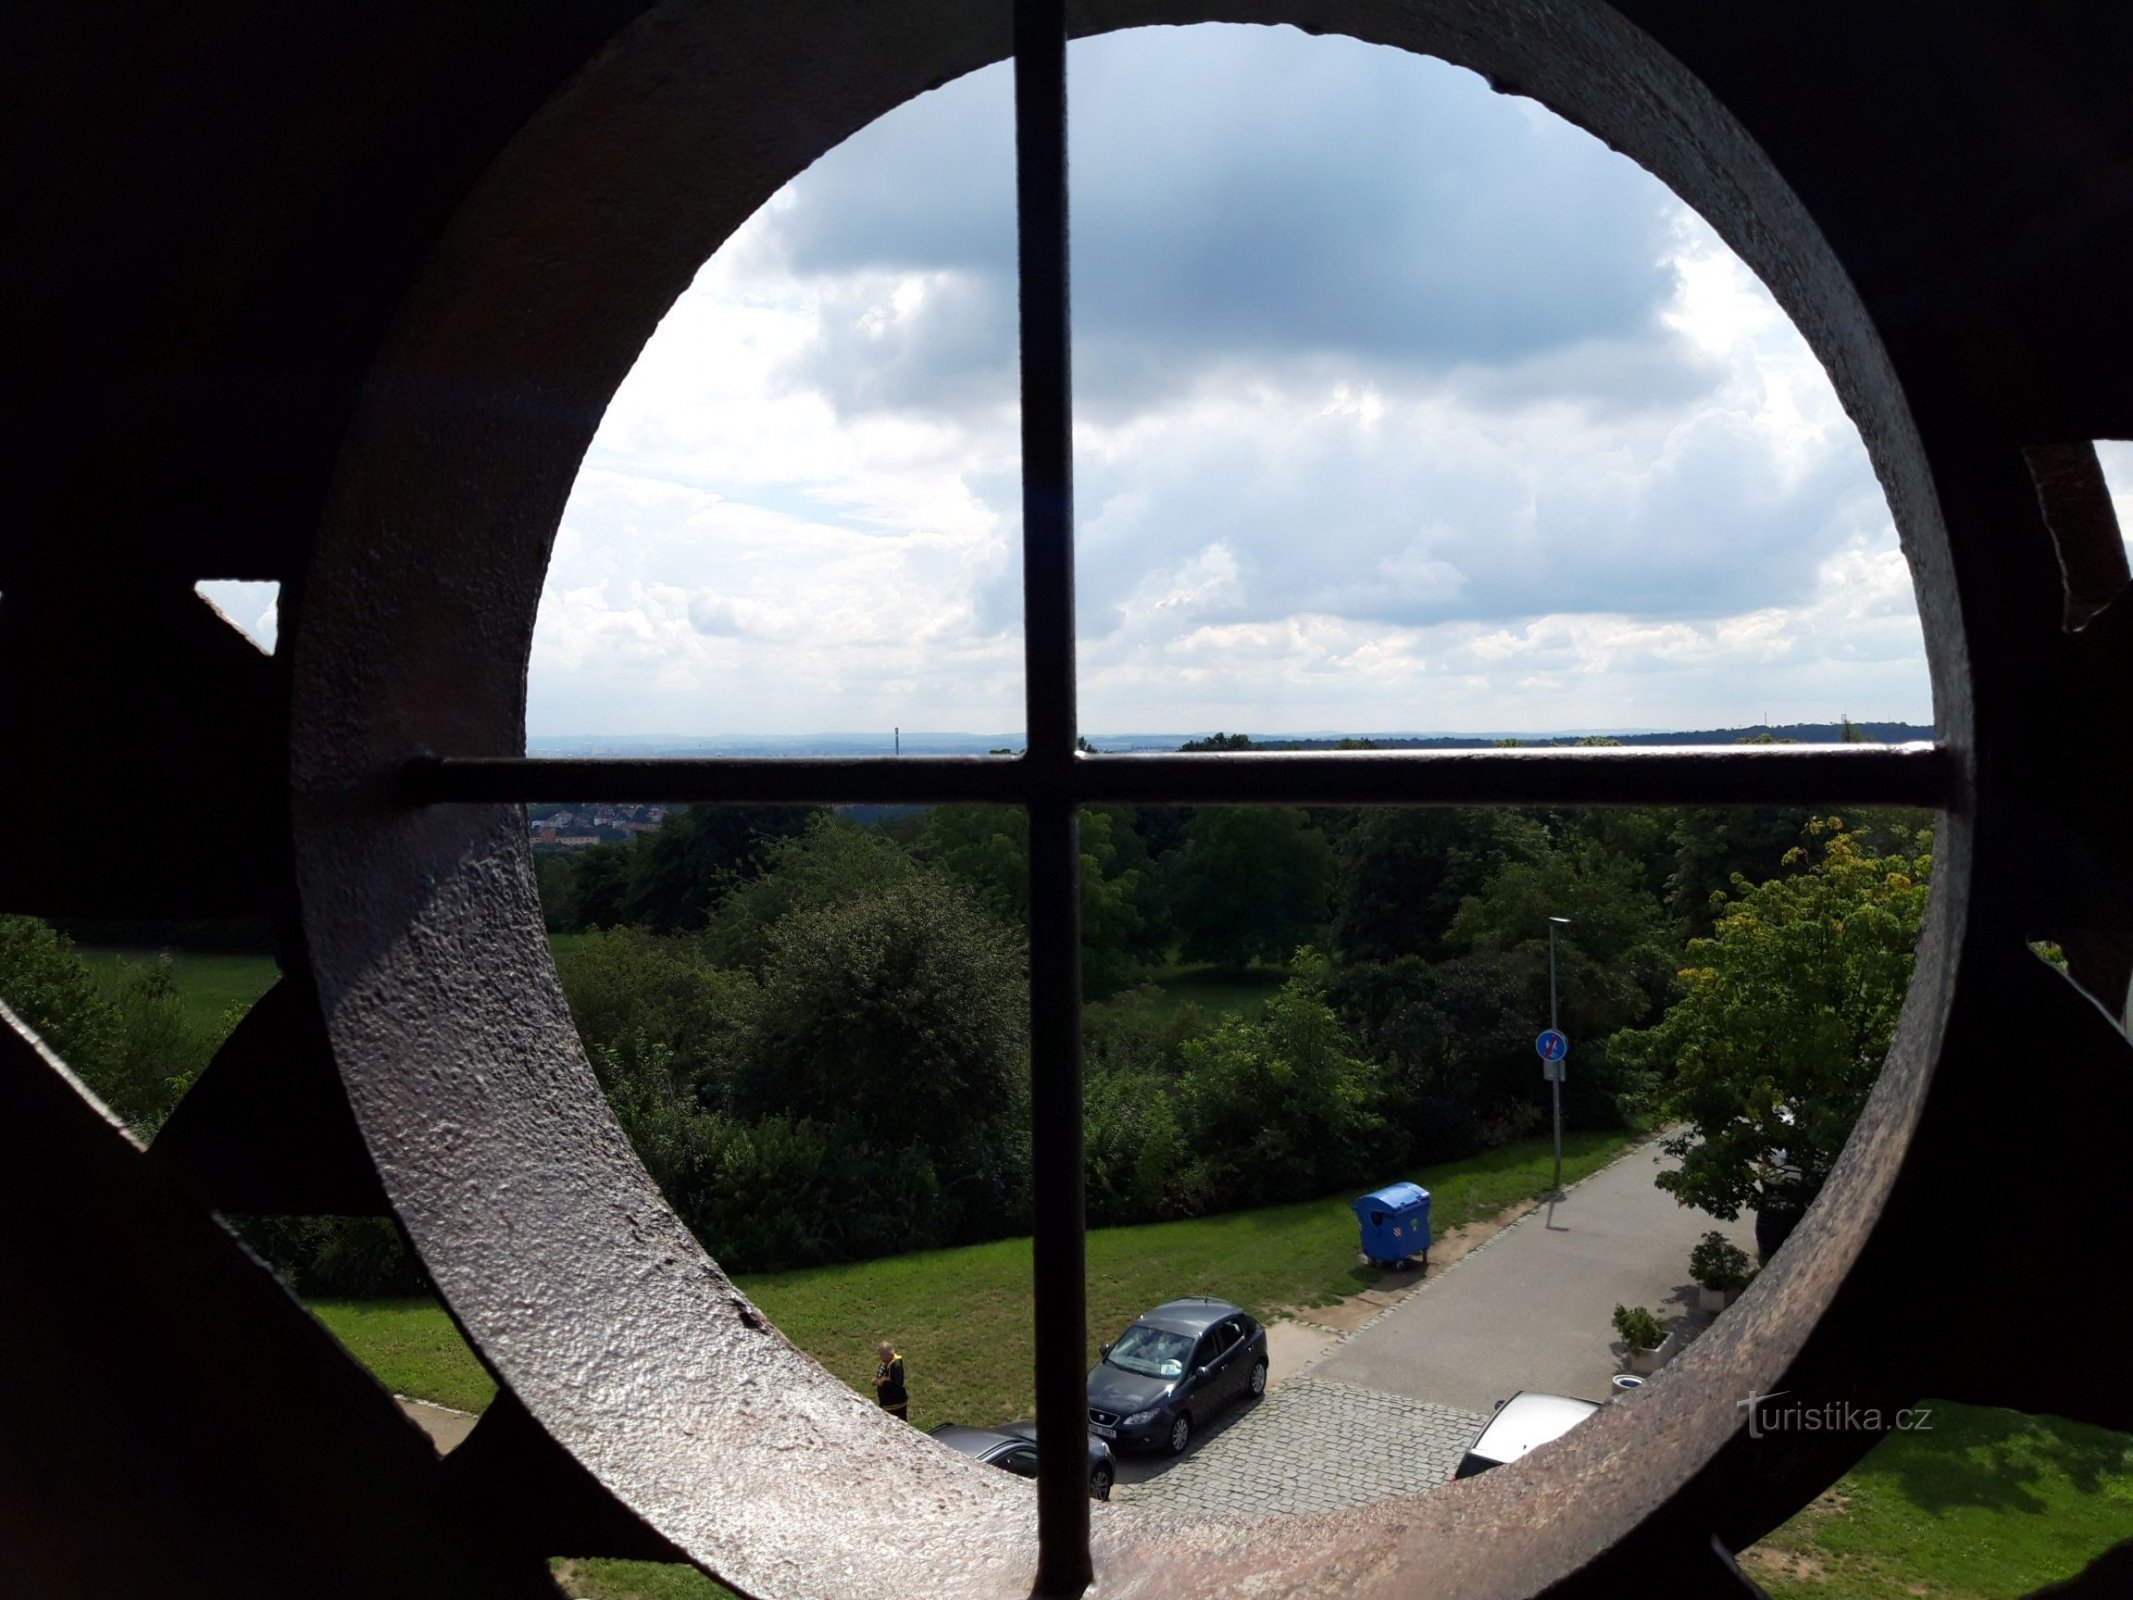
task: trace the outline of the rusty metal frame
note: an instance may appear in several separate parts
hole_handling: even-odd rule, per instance
[[[17,1215],[55,1194],[79,1197],[75,1234],[38,1239],[32,1278],[57,1284],[86,1247],[109,1278],[58,1296],[100,1367],[128,1360],[128,1306],[198,1374],[145,1409],[164,1447],[144,1477],[87,1471],[61,1409],[25,1394],[0,1410],[61,1467],[0,1493],[0,1520],[36,1503],[67,1533],[35,1572],[56,1593],[156,1584],[156,1539],[203,1528],[221,1493],[270,1495],[271,1550],[205,1537],[171,1592],[224,1592],[312,1557],[316,1592],[531,1593],[550,1550],[686,1556],[750,1594],[985,1596],[1073,1592],[1091,1572],[1102,1594],[1743,1594],[1730,1556],[1806,1501],[1865,1446],[1857,1437],[1745,1440],[1738,1399],[1777,1388],[1893,1406],[1931,1392],[2133,1427],[2122,1355],[2130,1293],[2106,1270],[2043,1360],[2009,1368],[1996,1335],[2133,1222],[2114,1176],[2133,1098],[2123,1001],[2133,933],[2127,773],[2075,755],[2133,716],[2133,623],[2115,531],[2085,439],[2133,435],[2133,394],[2107,362],[2105,250],[2078,256],[2051,308],[1993,299],[2074,237],[2114,238],[2108,147],[2040,140],[2026,170],[2089,178],[1991,202],[2015,246],[1936,256],[1895,190],[1939,169],[1884,128],[1858,181],[1799,93],[1843,77],[1853,115],[1870,114],[1913,51],[1959,35],[1983,60],[2000,34],[1981,22],[1785,21],[1664,0],[1085,0],[1064,9],[1067,31],[1206,21],[1284,23],[1444,57],[1553,107],[1669,181],[1764,279],[1829,368],[1886,487],[1917,581],[1942,739],[1929,750],[1075,758],[1062,184],[1041,136],[1060,127],[1056,5],[964,0],[571,6],[499,81],[426,199],[436,224],[404,233],[405,275],[369,279],[366,387],[318,402],[302,462],[241,531],[173,542],[170,508],[143,490],[128,550],[154,567],[117,608],[180,674],[219,662],[205,705],[148,694],[130,662],[94,703],[154,708],[114,775],[186,758],[270,840],[244,861],[271,889],[154,853],[152,876],[66,876],[10,861],[11,905],[253,909],[271,891],[288,979],[144,1156],[27,1044],[0,1037],[0,1090],[34,1136],[11,1177]],[[616,1129],[569,1026],[540,928],[518,799],[557,791],[666,798],[991,799],[1032,810],[1035,1162],[1055,1178],[1038,1230],[1039,1390],[1047,1417],[1070,1409],[1080,1381],[1073,808],[1102,800],[1436,804],[1898,800],[1943,806],[1932,906],[1912,992],[1883,1079],[1821,1200],[1745,1301],[1649,1388],[1537,1460],[1418,1500],[1226,1529],[1174,1524],[1070,1497],[1059,1429],[1038,1498],[893,1426],[781,1339],[673,1218]],[[546,550],[596,418],[659,316],[730,229],[821,152],[907,97],[1011,53],[1021,30],[1027,391],[1030,754],[1018,761],[584,766],[523,760],[524,672]],[[470,1445],[441,1467],[207,1217],[217,1207],[391,1209],[505,1393]],[[267,550],[285,526],[281,654],[240,660],[194,610],[182,549]],[[11,551],[0,642],[26,671],[86,606],[101,548],[62,517],[30,561]],[[1941,1224],[1983,1173],[2052,1189],[2094,1232],[2040,1242],[2016,1215],[1979,1215],[1958,1243]],[[359,1518],[301,1519],[351,1484],[393,1506],[406,1554],[365,1546]],[[233,1349],[256,1337],[288,1403],[232,1416]],[[126,1462],[127,1409],[114,1395],[79,1413],[104,1460]],[[0,712],[36,760],[67,718],[20,697]],[[89,1540],[108,1491],[157,1536]],[[48,1364],[64,1344],[13,1318],[9,1348]],[[2033,937],[2062,939],[2080,988],[2029,955]],[[69,795],[107,768],[56,764],[43,792]],[[266,764],[287,737],[286,835]],[[2067,1592],[2111,1594],[2123,1550]],[[253,359],[243,339],[212,349],[226,374]],[[195,481],[176,443],[163,488]]]

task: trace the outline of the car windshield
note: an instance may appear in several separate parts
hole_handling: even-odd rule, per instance
[[[1162,1378],[1173,1378],[1182,1375],[1185,1363],[1192,1350],[1193,1342],[1190,1336],[1137,1323],[1128,1329],[1113,1347],[1107,1359],[1111,1364],[1139,1374]]]

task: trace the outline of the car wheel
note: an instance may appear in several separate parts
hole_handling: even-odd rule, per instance
[[[1191,1434],[1191,1423],[1189,1415],[1181,1411],[1172,1423],[1166,1439],[1167,1452],[1172,1456],[1182,1455],[1189,1445]]]
[[[1268,1378],[1268,1362],[1262,1359],[1253,1368],[1250,1376],[1249,1395],[1254,1400],[1262,1399],[1266,1391]]]
[[[1091,1498],[1100,1501],[1109,1501],[1113,1483],[1113,1472],[1109,1466],[1098,1466],[1091,1472],[1090,1487]]]

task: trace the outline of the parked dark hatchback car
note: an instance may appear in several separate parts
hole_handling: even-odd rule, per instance
[[[1020,1476],[1033,1478],[1036,1474],[1036,1425],[1031,1422],[1009,1422],[990,1429],[949,1423],[939,1425],[928,1431],[931,1437],[953,1449]],[[1089,1437],[1089,1487],[1092,1498],[1108,1501],[1116,1474],[1112,1450],[1101,1438]]]
[[[1256,1321],[1234,1304],[1207,1297],[1167,1302],[1142,1315],[1115,1342],[1102,1347],[1103,1359],[1088,1377],[1090,1432],[1126,1447],[1154,1447],[1177,1455],[1186,1450],[1193,1432],[1225,1405],[1242,1398],[1257,1398],[1265,1392],[1268,1368],[1265,1332]]]

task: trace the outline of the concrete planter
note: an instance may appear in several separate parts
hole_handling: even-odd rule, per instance
[[[1733,1290],[1715,1289],[1698,1286],[1698,1304],[1701,1311],[1715,1315],[1724,1310],[1731,1303],[1737,1292]]]
[[[1654,1373],[1678,1352],[1679,1340],[1676,1334],[1669,1332],[1654,1350],[1630,1353],[1626,1363],[1628,1369],[1631,1373],[1648,1376]]]

